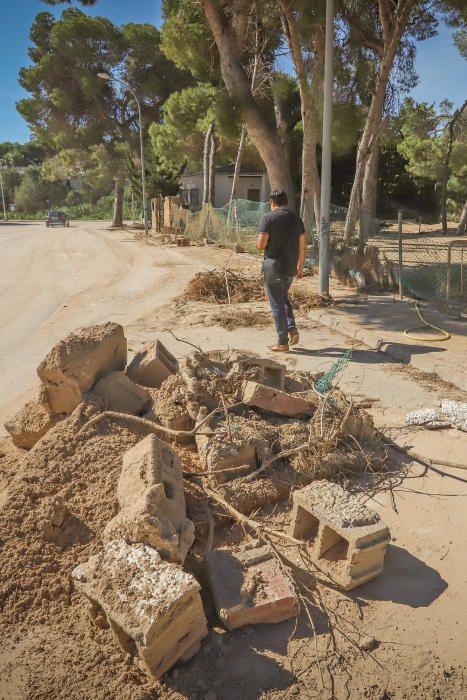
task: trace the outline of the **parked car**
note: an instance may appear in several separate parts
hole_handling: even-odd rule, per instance
[[[55,226],[64,226],[69,227],[69,219],[67,215],[64,211],[58,210],[50,210],[47,217],[46,222],[46,227]]]

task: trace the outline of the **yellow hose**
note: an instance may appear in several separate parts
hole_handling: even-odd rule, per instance
[[[416,326],[408,329],[404,331],[404,335],[412,339],[423,342],[440,342],[445,341],[451,338],[450,333],[432,324],[427,322],[423,317],[417,303],[415,303],[415,308],[420,319],[423,325]],[[432,328],[440,332],[441,336],[440,337],[432,336],[428,337],[424,336],[419,336],[411,334],[411,332],[425,327],[426,326]]]

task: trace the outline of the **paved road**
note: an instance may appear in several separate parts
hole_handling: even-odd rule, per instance
[[[51,346],[77,326],[114,320],[129,328],[139,318],[179,293],[198,265],[202,265],[200,248],[189,258],[185,251],[142,244],[125,232],[108,230],[105,223],[74,224],[69,228],[48,229],[41,223],[20,223],[0,224],[0,421],[3,431],[3,421],[29,397],[37,384],[36,367]]]

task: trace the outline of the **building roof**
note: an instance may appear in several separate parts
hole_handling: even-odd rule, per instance
[[[215,174],[225,174],[233,176],[235,168],[235,164],[226,164],[226,165],[215,166]],[[266,172],[263,170],[259,170],[244,168],[242,167],[240,171],[240,176],[262,176]],[[200,170],[195,172],[186,172],[182,174],[181,178],[189,176],[201,175],[203,174]]]

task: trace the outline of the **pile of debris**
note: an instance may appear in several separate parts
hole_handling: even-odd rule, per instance
[[[201,301],[222,304],[233,304],[266,300],[262,276],[247,274],[229,269],[214,270],[198,273],[189,282],[183,295],[184,299],[190,301]],[[294,285],[289,292],[289,297],[294,308],[304,311],[314,308],[319,308],[334,305],[334,300],[330,297],[320,295],[303,286]]]
[[[302,600],[292,577],[280,561],[267,533],[309,547],[309,559],[346,591],[381,573],[389,531],[377,516],[330,478],[345,484],[355,473],[385,469],[385,453],[370,419],[335,388],[324,397],[314,387],[320,375],[291,372],[281,363],[239,351],[206,354],[197,351],[179,363],[159,341],[142,349],[127,366],[127,344],[121,325],[109,323],[76,330],[55,346],[37,368],[41,384],[37,400],[28,403],[6,426],[15,444],[26,450],[31,469],[25,475],[26,488],[11,506],[11,523],[15,522],[17,507],[27,508],[25,499],[30,495],[32,519],[40,523],[39,533],[46,545],[33,544],[38,557],[49,556],[43,572],[49,572],[53,557],[71,572],[74,586],[87,600],[91,621],[99,628],[110,628],[122,650],[133,658],[153,678],[158,679],[175,664],[189,660],[198,650],[208,630],[200,593],[202,587],[192,571],[204,569],[218,616],[227,629],[262,622],[274,623],[297,615]],[[240,521],[260,539],[249,546],[212,549],[218,515]],[[289,497],[293,493],[292,520],[289,532],[266,530],[249,516],[260,508]],[[67,501],[82,494],[93,477],[100,486],[98,497],[105,505],[96,516],[91,503],[82,502],[77,516]],[[35,491],[39,467],[45,472],[57,463],[57,454],[63,460],[50,477],[49,491]],[[13,612],[19,604],[13,581],[1,592]],[[64,580],[56,597],[68,602],[72,590]],[[22,611],[32,606],[32,595],[20,601]],[[15,547],[13,526],[8,542]]]

